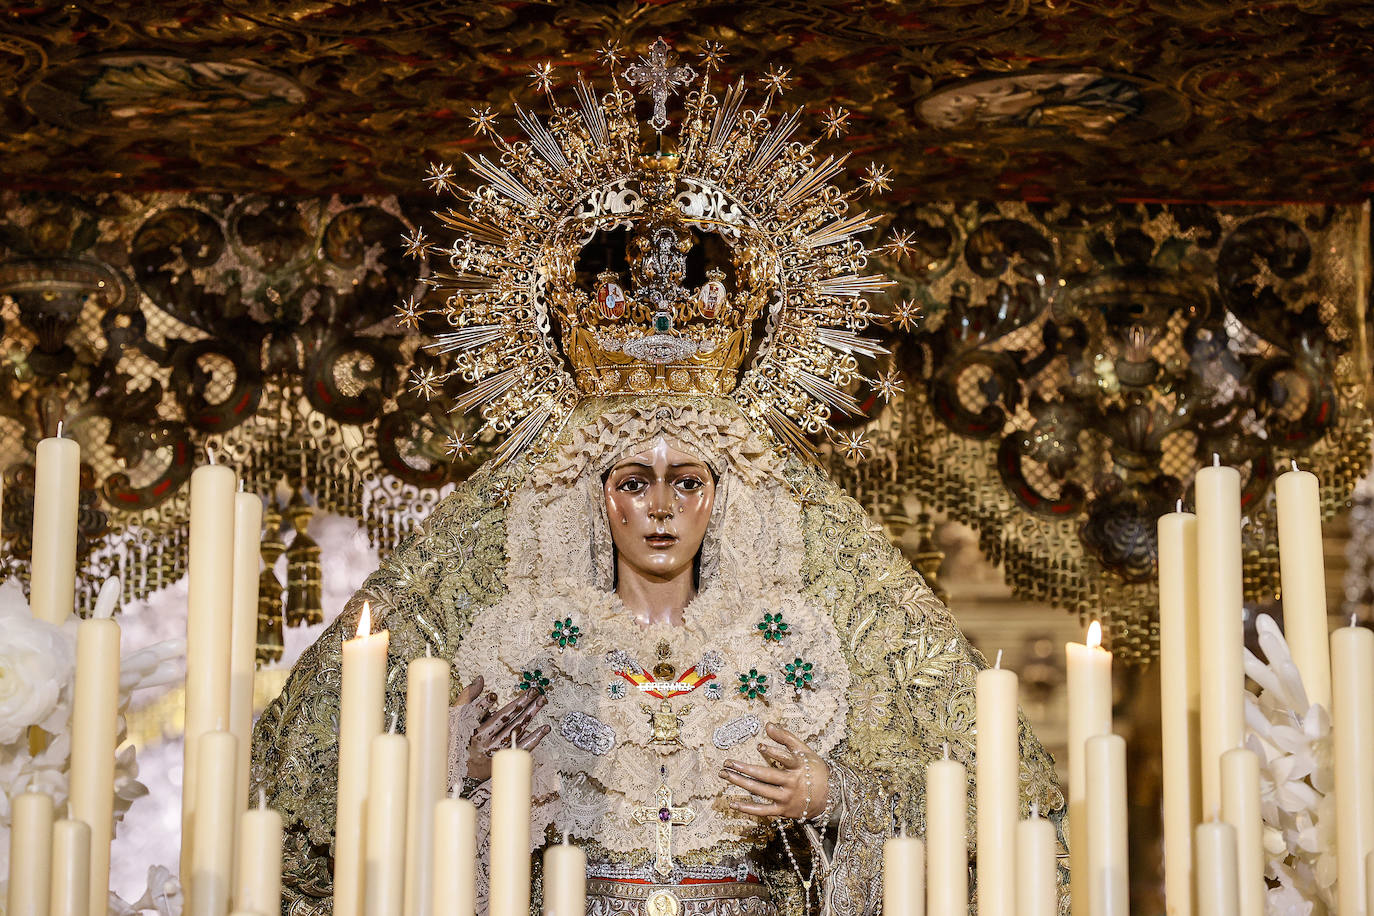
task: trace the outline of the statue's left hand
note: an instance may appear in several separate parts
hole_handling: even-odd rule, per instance
[[[766,726],[766,735],[781,746],[758,743],[759,753],[769,765],[748,764],[728,759],[720,773],[722,778],[762,798],[764,802],[748,800],[731,800],[731,807],[741,812],[762,817],[772,816],[806,820],[818,816],[825,807],[829,786],[830,769],[825,760],[790,731],[776,724]]]

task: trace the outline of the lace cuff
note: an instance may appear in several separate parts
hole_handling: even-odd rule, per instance
[[[448,785],[450,789],[455,786],[461,786],[460,793],[461,797],[470,797],[473,791],[468,782],[481,782],[470,780],[467,774],[467,765],[472,738],[480,723],[480,716],[475,702],[449,708]]]
[[[873,774],[830,759],[831,777],[827,805],[829,818],[837,824],[834,852],[827,860],[824,853],[824,835],[809,823],[806,832],[823,864],[821,898],[821,916],[874,916],[879,909],[882,896],[882,845],[891,834],[891,815],[880,778]]]

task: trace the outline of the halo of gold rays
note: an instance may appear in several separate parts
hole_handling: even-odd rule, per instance
[[[412,380],[418,392],[432,397],[455,377],[468,386],[451,409],[479,411],[486,429],[505,438],[496,455],[503,461],[531,447],[542,447],[582,396],[554,336],[564,315],[557,306],[574,291],[555,288],[586,242],[585,224],[618,193],[623,201],[647,174],[656,132],[641,126],[627,75],[616,74],[626,54],[615,44],[600,53],[610,67],[610,89],[600,94],[577,73],[571,106],[560,103],[547,66],[531,74],[552,110],[546,119],[517,106],[513,118],[525,139],[504,140],[489,109],[474,111],[473,130],[489,135],[498,150],[495,158],[467,156],[467,165],[479,183],[469,189],[456,181],[448,164],[431,165],[427,181],[436,192],[452,195],[457,203],[435,213],[455,235],[447,246],[416,235],[405,240],[409,254],[426,253],[441,266],[429,281],[446,295],[436,311],[451,329],[437,335],[430,347],[453,356],[449,372],[425,371]],[[880,274],[866,272],[869,251],[859,237],[879,220],[854,206],[860,190],[844,191],[833,182],[844,171],[847,154],[820,156],[816,140],[797,139],[802,112],[773,110],[790,75],[771,69],[763,81],[763,98],[751,105],[745,79],[716,87],[711,75],[725,51],[716,44],[705,49],[701,73],[684,66],[658,75],[658,87],[687,73],[686,82],[668,85],[686,110],[663,133],[664,145],[676,159],[676,181],[722,201],[744,244],[765,246],[763,262],[775,265],[774,276],[751,278],[754,287],[771,289],[768,319],[756,354],[731,395],[752,420],[804,454],[812,453],[808,435],[833,432],[831,412],[862,413],[848,391],[861,378],[858,359],[886,352],[861,334],[871,319],[867,297],[888,284]],[[860,185],[877,193],[887,189],[887,173],[874,164]],[[418,323],[416,303],[401,307],[402,319]],[[847,117],[835,114],[827,132],[838,133]],[[667,49],[661,40],[650,49],[659,61]]]

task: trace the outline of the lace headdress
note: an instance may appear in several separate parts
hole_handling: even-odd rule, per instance
[[[552,108],[546,119],[517,107],[514,118],[525,139],[503,140],[489,111],[475,112],[474,126],[491,135],[499,156],[467,158],[476,186],[460,186],[450,165],[432,166],[427,180],[435,190],[452,194],[458,203],[436,214],[455,234],[449,243],[431,242],[420,230],[406,240],[409,250],[447,264],[429,281],[447,296],[435,310],[413,300],[400,307],[403,320],[416,325],[433,313],[443,328],[432,348],[452,356],[447,368],[422,367],[413,374],[414,389],[431,398],[451,379],[466,384],[453,409],[479,411],[486,429],[504,437],[497,458],[546,449],[582,397],[690,393],[733,399],[759,432],[770,431],[772,442],[809,453],[808,435],[832,432],[831,412],[861,413],[850,391],[861,378],[858,358],[886,352],[861,334],[870,320],[867,296],[887,284],[880,275],[866,272],[869,250],[859,238],[879,218],[851,207],[859,191],[843,191],[833,182],[844,170],[845,156],[818,156],[815,143],[796,140],[802,112],[773,110],[787,72],[770,70],[760,101],[751,104],[745,79],[722,86],[711,82],[722,55],[718,44],[703,49],[701,72],[679,62],[661,38],[635,64],[622,68],[618,45],[602,51],[611,71],[609,91],[598,92],[578,74],[570,107],[556,100],[548,65],[533,74]],[[886,174],[873,165],[862,188],[885,190]],[[668,99],[680,95],[684,107],[675,129],[668,115]],[[647,96],[653,113],[645,124],[638,119],[636,94]]]

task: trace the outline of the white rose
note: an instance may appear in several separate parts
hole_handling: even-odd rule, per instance
[[[65,715],[63,699],[73,671],[73,647],[62,629],[33,618],[21,593],[16,601],[17,588],[6,588],[0,596],[0,630],[5,634],[0,643],[0,745],[17,741],[33,725],[44,726]]]

